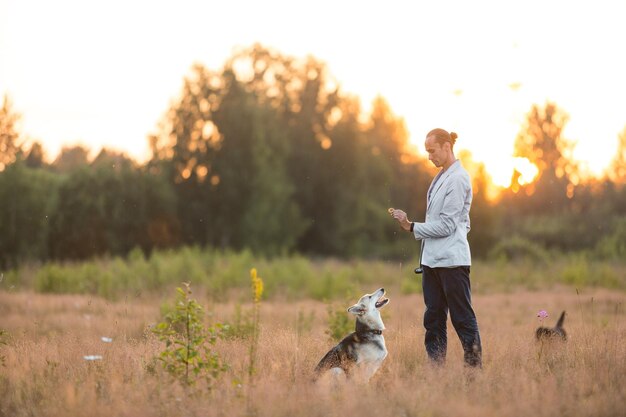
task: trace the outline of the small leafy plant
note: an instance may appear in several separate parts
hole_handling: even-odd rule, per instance
[[[223,336],[229,340],[234,340],[238,339],[242,340],[246,340],[252,337],[254,332],[253,314],[253,310],[244,310],[240,304],[236,304],[234,314],[229,320],[229,324],[228,328],[224,330]]]
[[[348,334],[354,330],[354,322],[351,317],[346,311],[345,307],[329,304],[327,305],[328,321],[328,328],[326,329],[326,333],[332,341],[337,342],[344,338]],[[351,305],[346,302],[345,305]]]
[[[164,368],[169,374],[178,379],[186,385],[192,385],[199,379],[205,379],[210,387],[213,381],[228,369],[228,365],[222,361],[218,354],[210,349],[221,335],[226,326],[220,323],[206,327],[203,322],[203,308],[191,295],[190,283],[183,283],[184,288],[176,288],[177,297],[174,309],[164,317],[164,321],[156,325],[153,331],[165,345],[165,349],[158,355],[157,359],[162,362]]]
[[[1,329],[0,330],[0,347],[3,345],[7,345],[6,336],[7,338],[7,333],[5,330]],[[6,358],[4,355],[0,353],[0,366],[5,366]]]

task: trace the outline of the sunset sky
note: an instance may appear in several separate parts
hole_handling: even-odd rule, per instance
[[[183,79],[195,61],[218,71],[234,49],[259,42],[284,54],[302,58],[311,54],[326,64],[345,92],[359,95],[366,110],[376,94],[386,98],[397,115],[405,118],[413,142],[422,147],[424,135],[435,126],[458,132],[458,148],[470,150],[476,160],[484,162],[497,183],[506,184],[513,168],[513,141],[531,104],[552,101],[571,116],[564,135],[577,143],[574,155],[592,174],[600,174],[616,153],[618,136],[626,126],[626,23],[626,1],[573,2],[564,0],[486,1],[312,1],[178,1],[0,0],[0,95],[9,94],[15,110],[23,115],[21,130],[28,138],[42,141],[51,159],[63,145],[84,144],[96,150],[103,146],[121,150],[140,160],[148,157],[147,135],[155,130],[158,121],[181,90]]]

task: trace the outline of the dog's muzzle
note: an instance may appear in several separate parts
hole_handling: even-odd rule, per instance
[[[383,298],[384,294],[383,292],[383,296],[376,301],[375,306],[377,309],[382,307],[389,302],[389,299],[387,298]]]

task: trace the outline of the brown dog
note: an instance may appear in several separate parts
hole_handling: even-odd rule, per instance
[[[566,312],[564,310],[556,324],[554,328],[541,327],[537,328],[536,333],[536,337],[537,341],[542,341],[558,339],[565,341],[567,340],[567,335],[563,327],[563,324]]]

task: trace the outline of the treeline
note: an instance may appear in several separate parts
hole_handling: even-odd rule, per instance
[[[91,161],[86,148],[65,148],[53,163],[45,162],[42,145],[35,143],[26,149],[16,128],[17,117],[6,99],[0,113],[0,264],[7,268],[29,260],[82,259],[103,255],[125,255],[138,246],[147,254],[156,249],[194,245],[238,250],[245,249],[268,256],[295,252],[317,256],[399,258],[415,260],[418,246],[391,221],[385,209],[391,206],[405,208],[413,219],[424,219],[426,189],[436,171],[410,147],[404,121],[393,113],[383,98],[376,98],[368,115],[364,115],[358,99],[342,92],[324,64],[311,57],[299,61],[258,45],[234,54],[219,72],[194,65],[179,97],[168,110],[150,140],[152,159],[142,164],[105,149]],[[494,202],[487,199],[488,178],[483,167],[464,157],[474,179],[471,240],[474,256],[542,256],[546,251],[591,250],[608,258],[626,256],[626,191],[624,185],[624,139],[615,159],[615,177],[591,183],[579,181],[577,168],[567,158],[567,142],[560,136],[566,118],[550,102],[544,108],[534,107],[517,141],[517,152],[538,166],[540,173],[534,184],[521,186],[517,181]]]

